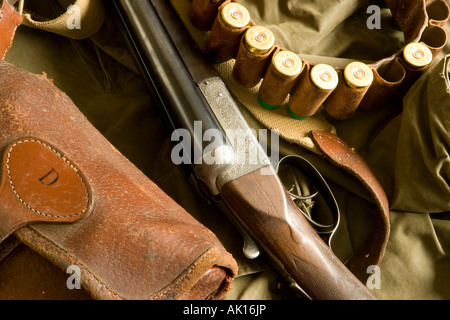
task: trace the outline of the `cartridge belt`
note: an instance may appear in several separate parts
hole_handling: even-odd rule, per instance
[[[352,117],[358,108],[374,110],[382,106],[385,101],[394,96],[402,97],[419,76],[427,70],[446,44],[447,36],[443,27],[450,15],[449,7],[444,0],[386,0],[385,2],[398,26],[404,35],[406,46],[393,55],[369,64],[356,61],[344,67],[337,67],[309,62],[277,44],[273,35],[269,29],[256,25],[245,8],[234,0],[216,1],[193,0],[190,12],[190,19],[193,25],[203,31],[209,31],[205,44],[206,55],[216,62],[223,62],[234,59],[233,78],[238,84],[246,88],[251,88],[261,83],[258,89],[258,102],[267,109],[274,109],[286,102],[290,115],[297,119],[305,119],[314,115],[322,104],[332,118],[343,120]]]

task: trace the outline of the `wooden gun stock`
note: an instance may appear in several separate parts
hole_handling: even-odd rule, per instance
[[[238,178],[224,185],[221,192],[224,199],[235,213],[240,221],[246,227],[247,231],[270,256],[275,265],[274,267],[286,278],[298,284],[304,293],[311,299],[330,300],[371,300],[376,298],[344,265],[332,252],[311,226],[290,197],[272,167],[266,167]],[[268,176],[266,170],[273,170],[273,174]],[[265,170],[263,175],[261,170]]]

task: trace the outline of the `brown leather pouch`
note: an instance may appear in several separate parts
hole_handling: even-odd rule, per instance
[[[237,272],[237,264],[212,232],[198,222],[151,181],[117,150],[95,129],[67,96],[53,85],[45,75],[35,75],[4,62],[0,62],[0,149],[2,160],[0,198],[0,299],[65,299],[69,297],[103,299],[221,299],[230,288],[230,284]],[[10,19],[13,30],[22,20],[5,0],[0,25]],[[68,270],[77,270],[82,290],[70,290],[66,283],[69,277]],[[5,49],[11,44],[7,43],[1,43]]]

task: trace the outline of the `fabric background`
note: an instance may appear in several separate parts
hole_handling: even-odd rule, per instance
[[[381,268],[381,288],[373,291],[381,299],[450,299],[450,242],[449,133],[450,101],[445,56],[450,50],[448,43],[435,64],[411,89],[402,101],[389,101],[376,112],[358,111],[354,118],[344,121],[326,120],[335,128],[337,135],[361,153],[380,179],[390,200],[391,237]],[[242,241],[239,235],[218,210],[210,206],[194,192],[183,168],[174,165],[170,160],[171,143],[156,106],[136,69],[109,11],[107,11],[105,21],[99,32],[88,40],[71,40],[58,35],[21,26],[6,61],[35,73],[45,72],[61,90],[65,91],[88,118],[115,146],[157,184],[197,219],[213,231],[239,263],[239,275],[226,299],[288,299],[293,297],[287,289],[273,290],[273,283],[280,279],[263,260],[248,261],[241,253]],[[254,21],[270,28],[275,34],[279,44],[313,61],[321,61],[336,65],[352,59],[375,61],[391,54],[403,46],[402,33],[396,28],[388,10],[382,9],[382,30],[369,30],[366,26],[368,4],[378,4],[374,1],[341,0],[337,1],[321,0],[243,0],[239,2],[248,8]],[[336,239],[336,254],[344,260],[369,233],[376,208],[364,188],[351,176],[337,169],[305,147],[282,140],[280,144],[281,155],[299,154],[311,161],[323,174],[331,186],[339,203],[342,215],[341,229]],[[44,16],[55,17],[66,9],[56,1],[27,1],[34,11]],[[258,129],[264,126],[243,106],[242,111],[252,128]]]

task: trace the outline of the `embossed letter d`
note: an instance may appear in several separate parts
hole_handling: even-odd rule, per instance
[[[54,169],[52,169],[42,177],[38,179],[44,186],[50,186],[57,182],[59,176],[58,172]]]

